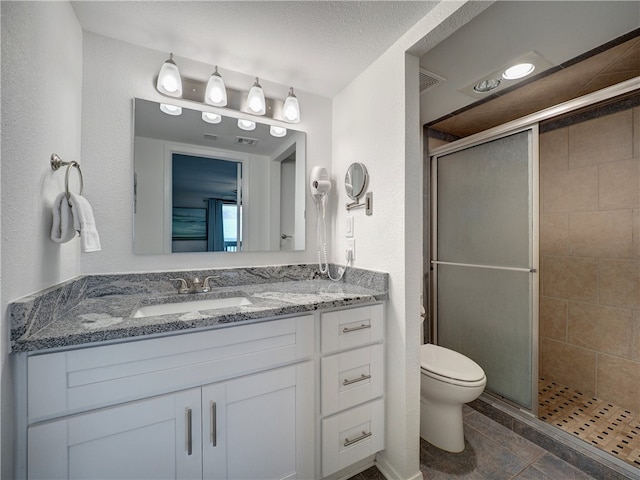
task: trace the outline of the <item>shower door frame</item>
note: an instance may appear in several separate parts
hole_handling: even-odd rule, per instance
[[[529,129],[533,125],[537,126],[540,122],[625,94],[640,90],[639,85],[640,77],[636,77],[617,84],[540,111],[470,136],[433,149],[427,153],[427,159],[431,166],[432,158],[444,155],[464,148],[468,148],[510,134]],[[431,202],[431,209],[426,205],[427,210],[433,216],[428,220],[432,228],[430,238],[431,248],[424,266],[425,273],[423,277],[428,284],[425,291],[429,297],[429,307],[432,333],[437,343],[437,301],[434,294],[434,285],[437,278],[437,270],[432,268],[432,261],[434,250],[438,244],[433,242],[437,234],[434,230],[437,203],[434,199],[437,192],[435,182],[435,176],[430,168],[426,170],[431,173],[429,198]],[[532,370],[532,401],[532,409],[528,410],[516,404],[516,408],[523,412],[537,417],[537,407],[538,357],[539,353],[538,344],[538,302],[534,302],[532,313],[534,313],[535,328],[532,334],[532,339],[535,343],[534,347],[535,363]],[[537,230],[539,222],[539,184],[533,192],[535,196],[533,219]],[[536,268],[539,272],[538,264],[539,252],[538,235],[536,230],[535,235],[536,244],[533,252],[536,257]],[[513,402],[498,396],[504,403],[514,406]],[[536,143],[536,165],[538,146]],[[537,290],[539,282],[535,282]],[[535,174],[538,178],[538,170]]]
[[[526,125],[486,132],[463,139],[435,149],[429,155],[431,178],[430,192],[431,204],[431,249],[429,261],[431,273],[431,284],[429,289],[433,335],[437,345],[438,341],[438,302],[437,298],[438,272],[437,265],[448,265],[522,272],[530,274],[529,299],[531,315],[531,383],[531,408],[528,408],[491,391],[486,392],[520,409],[537,417],[538,411],[538,394],[539,344],[538,334],[539,282],[539,158],[538,123],[534,122]],[[531,217],[530,260],[529,268],[507,267],[488,265],[473,265],[438,261],[438,205],[437,158],[527,131],[529,131],[528,185]]]

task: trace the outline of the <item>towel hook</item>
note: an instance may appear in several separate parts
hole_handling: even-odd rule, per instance
[[[81,195],[83,191],[83,178],[79,163],[75,161],[66,162],[61,159],[57,154],[53,153],[51,156],[50,162],[52,170],[56,171],[62,166],[68,166],[65,175],[65,188],[66,198],[69,199],[70,197],[69,184],[69,172],[72,167],[76,168],[78,172],[80,185],[79,191],[79,195]]]

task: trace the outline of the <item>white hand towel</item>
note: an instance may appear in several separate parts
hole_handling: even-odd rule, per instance
[[[74,229],[79,232],[81,239],[82,252],[93,252],[101,250],[100,238],[96,228],[93,212],[89,203],[83,196],[70,193],[69,203],[70,203],[73,216]]]
[[[53,221],[51,233],[51,239],[57,243],[65,243],[74,238],[76,231],[74,227],[73,216],[70,205],[66,197],[65,193],[61,193],[55,199],[52,207],[53,217]]]

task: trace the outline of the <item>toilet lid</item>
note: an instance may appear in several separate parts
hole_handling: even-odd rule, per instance
[[[483,369],[476,363],[467,357],[455,351],[439,346],[431,344],[426,344],[421,346],[421,368],[441,376],[466,382],[474,382],[482,380],[485,376]]]

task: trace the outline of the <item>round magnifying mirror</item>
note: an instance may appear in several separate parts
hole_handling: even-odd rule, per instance
[[[368,181],[368,175],[366,167],[361,163],[352,163],[349,167],[345,176],[345,187],[347,195],[354,200],[358,200],[364,193],[366,189]]]

